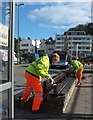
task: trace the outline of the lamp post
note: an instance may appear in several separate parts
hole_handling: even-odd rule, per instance
[[[17,64],[21,63],[20,62],[20,55],[19,54],[20,50],[20,46],[19,35],[19,7],[24,5],[24,3],[18,3],[20,4],[16,4],[14,5],[18,7],[18,49],[17,56],[18,54],[17,60]]]

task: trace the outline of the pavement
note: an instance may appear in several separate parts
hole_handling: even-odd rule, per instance
[[[47,120],[93,120],[93,106],[92,108],[93,104],[93,74],[92,72],[90,73],[84,73],[84,76],[88,76],[91,75],[91,77],[87,77],[86,79],[83,79],[83,83],[82,85],[77,87],[77,86],[74,85],[73,89],[73,93],[70,99],[69,100],[69,101],[64,112],[52,111],[50,112],[45,110],[45,112],[41,113],[32,114],[31,109],[26,109],[18,108],[17,109],[15,105],[15,120],[23,119],[25,120],[29,119],[32,120],[36,119],[34,120],[42,120],[40,119]],[[93,69],[93,66],[88,66],[88,69]]]
[[[79,113],[82,114],[90,114],[91,115],[92,114],[93,116],[93,106],[92,108],[93,104],[93,80],[92,82],[93,78],[93,74],[90,75],[92,76],[83,80],[83,84],[80,86],[75,87],[74,93],[72,97],[68,106],[68,108],[66,112],[68,113],[79,114]]]
[[[75,87],[73,95],[70,100],[66,110],[65,113],[67,113],[77,115],[84,119],[85,117],[87,120],[89,119],[93,120],[93,106],[92,108],[93,104],[93,73],[86,73],[86,72],[82,74],[85,76],[87,76],[84,80],[83,78],[83,84],[81,86]],[[90,75],[91,75],[91,77],[87,77]],[[93,69],[93,66],[90,67]],[[89,69],[89,66],[88,67]]]

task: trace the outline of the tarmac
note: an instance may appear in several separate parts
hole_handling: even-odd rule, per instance
[[[22,120],[20,119],[28,120],[26,119],[35,120],[33,119],[38,120],[93,120],[93,106],[92,108],[93,104],[93,72],[87,73],[85,72],[83,75],[87,78],[83,79],[83,84],[80,86],[76,86],[75,83],[76,85],[75,81],[72,86],[75,86],[72,89],[73,93],[70,98],[64,111],[65,112],[52,111],[45,110],[45,107],[43,113],[42,112],[40,113],[34,113],[34,115],[31,111],[31,109],[17,108],[15,105],[15,120]],[[93,70],[93,66],[88,66],[86,69],[88,70],[89,69]],[[90,75],[92,76],[89,76]]]

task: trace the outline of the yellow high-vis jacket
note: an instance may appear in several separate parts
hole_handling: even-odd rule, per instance
[[[73,68],[73,70],[77,72],[79,69],[83,68],[83,64],[79,61],[75,60],[73,60],[72,59],[71,64]]]
[[[38,58],[29,65],[26,70],[27,71],[30,73],[31,73],[36,76],[39,77],[40,80],[45,77],[46,77],[46,76],[48,73],[50,62],[49,61],[49,57],[48,56],[45,56]]]

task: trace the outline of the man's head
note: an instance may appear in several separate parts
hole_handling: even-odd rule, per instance
[[[60,57],[57,53],[53,53],[51,57],[51,63],[59,62],[60,61]]]

